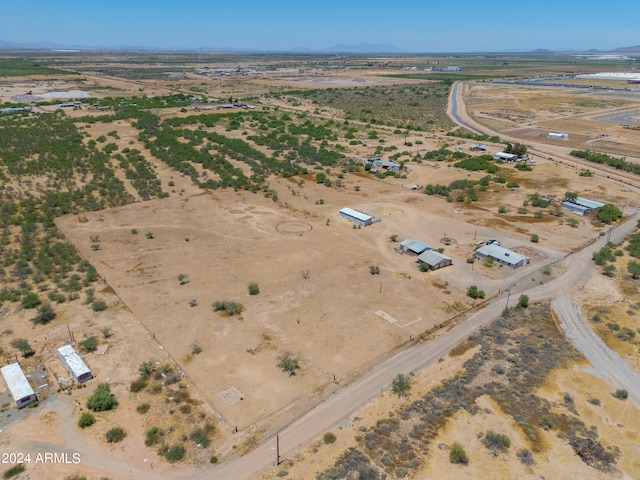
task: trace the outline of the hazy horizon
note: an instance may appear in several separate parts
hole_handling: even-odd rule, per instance
[[[193,50],[202,48],[274,51],[308,50],[323,51],[337,45],[388,45],[406,53],[419,52],[433,53],[527,51],[538,49],[580,51],[593,49],[604,51],[640,44],[636,23],[640,13],[640,3],[623,0],[613,9],[595,8],[595,2],[569,0],[562,3],[541,0],[535,4],[498,1],[481,3],[462,0],[452,9],[445,3],[430,5],[414,0],[407,0],[392,4],[378,0],[342,2],[332,0],[311,4],[283,0],[278,2],[243,1],[220,4],[197,0],[179,6],[172,2],[143,0],[136,2],[112,1],[105,4],[72,0],[63,3],[36,0],[21,3],[13,2],[3,6],[4,22],[0,40],[28,44],[48,42],[63,46],[106,47],[138,47]]]

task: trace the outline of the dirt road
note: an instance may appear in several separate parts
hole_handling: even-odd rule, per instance
[[[561,325],[567,336],[578,350],[587,358],[592,365],[589,372],[609,382],[614,388],[627,390],[630,399],[640,408],[640,374],[636,373],[615,351],[611,350],[591,328],[582,315],[581,308],[573,303],[568,296],[563,296],[556,299],[553,303],[553,309],[561,317]]]

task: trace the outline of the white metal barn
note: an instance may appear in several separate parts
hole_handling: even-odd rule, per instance
[[[3,367],[0,369],[5,382],[14,401],[15,401],[17,408],[22,408],[35,401],[37,401],[37,397],[21,368],[19,363],[16,362]]]
[[[341,209],[339,213],[341,217],[353,222],[362,226],[367,226],[373,224],[373,217],[360,211],[346,207]]]
[[[91,371],[71,345],[64,345],[57,350],[59,358],[72,375],[77,382],[81,383],[90,379],[93,378]]]

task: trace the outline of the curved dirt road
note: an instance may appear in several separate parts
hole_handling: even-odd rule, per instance
[[[563,296],[556,299],[553,303],[553,309],[561,317],[561,325],[566,335],[574,345],[587,359],[592,364],[592,368],[588,369],[589,372],[609,382],[617,389],[626,389],[631,400],[640,408],[640,374],[636,373],[616,352],[610,349],[583,318],[580,307],[575,305],[568,296]]]

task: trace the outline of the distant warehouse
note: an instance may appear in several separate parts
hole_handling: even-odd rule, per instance
[[[370,226],[373,222],[373,217],[365,213],[347,207],[340,209],[340,216],[350,221],[362,226]]]
[[[16,404],[17,408],[22,408],[35,401],[37,401],[37,397],[21,368],[19,363],[16,362],[8,365],[0,369],[5,382],[13,399]]]
[[[81,383],[90,379],[93,378],[91,371],[71,345],[65,345],[57,350],[59,358],[72,375],[77,382]]]
[[[488,257],[503,265],[513,268],[517,268],[526,265],[530,262],[530,258],[497,245],[493,244],[489,245],[485,245],[476,250],[475,256],[479,258],[486,258]]]

